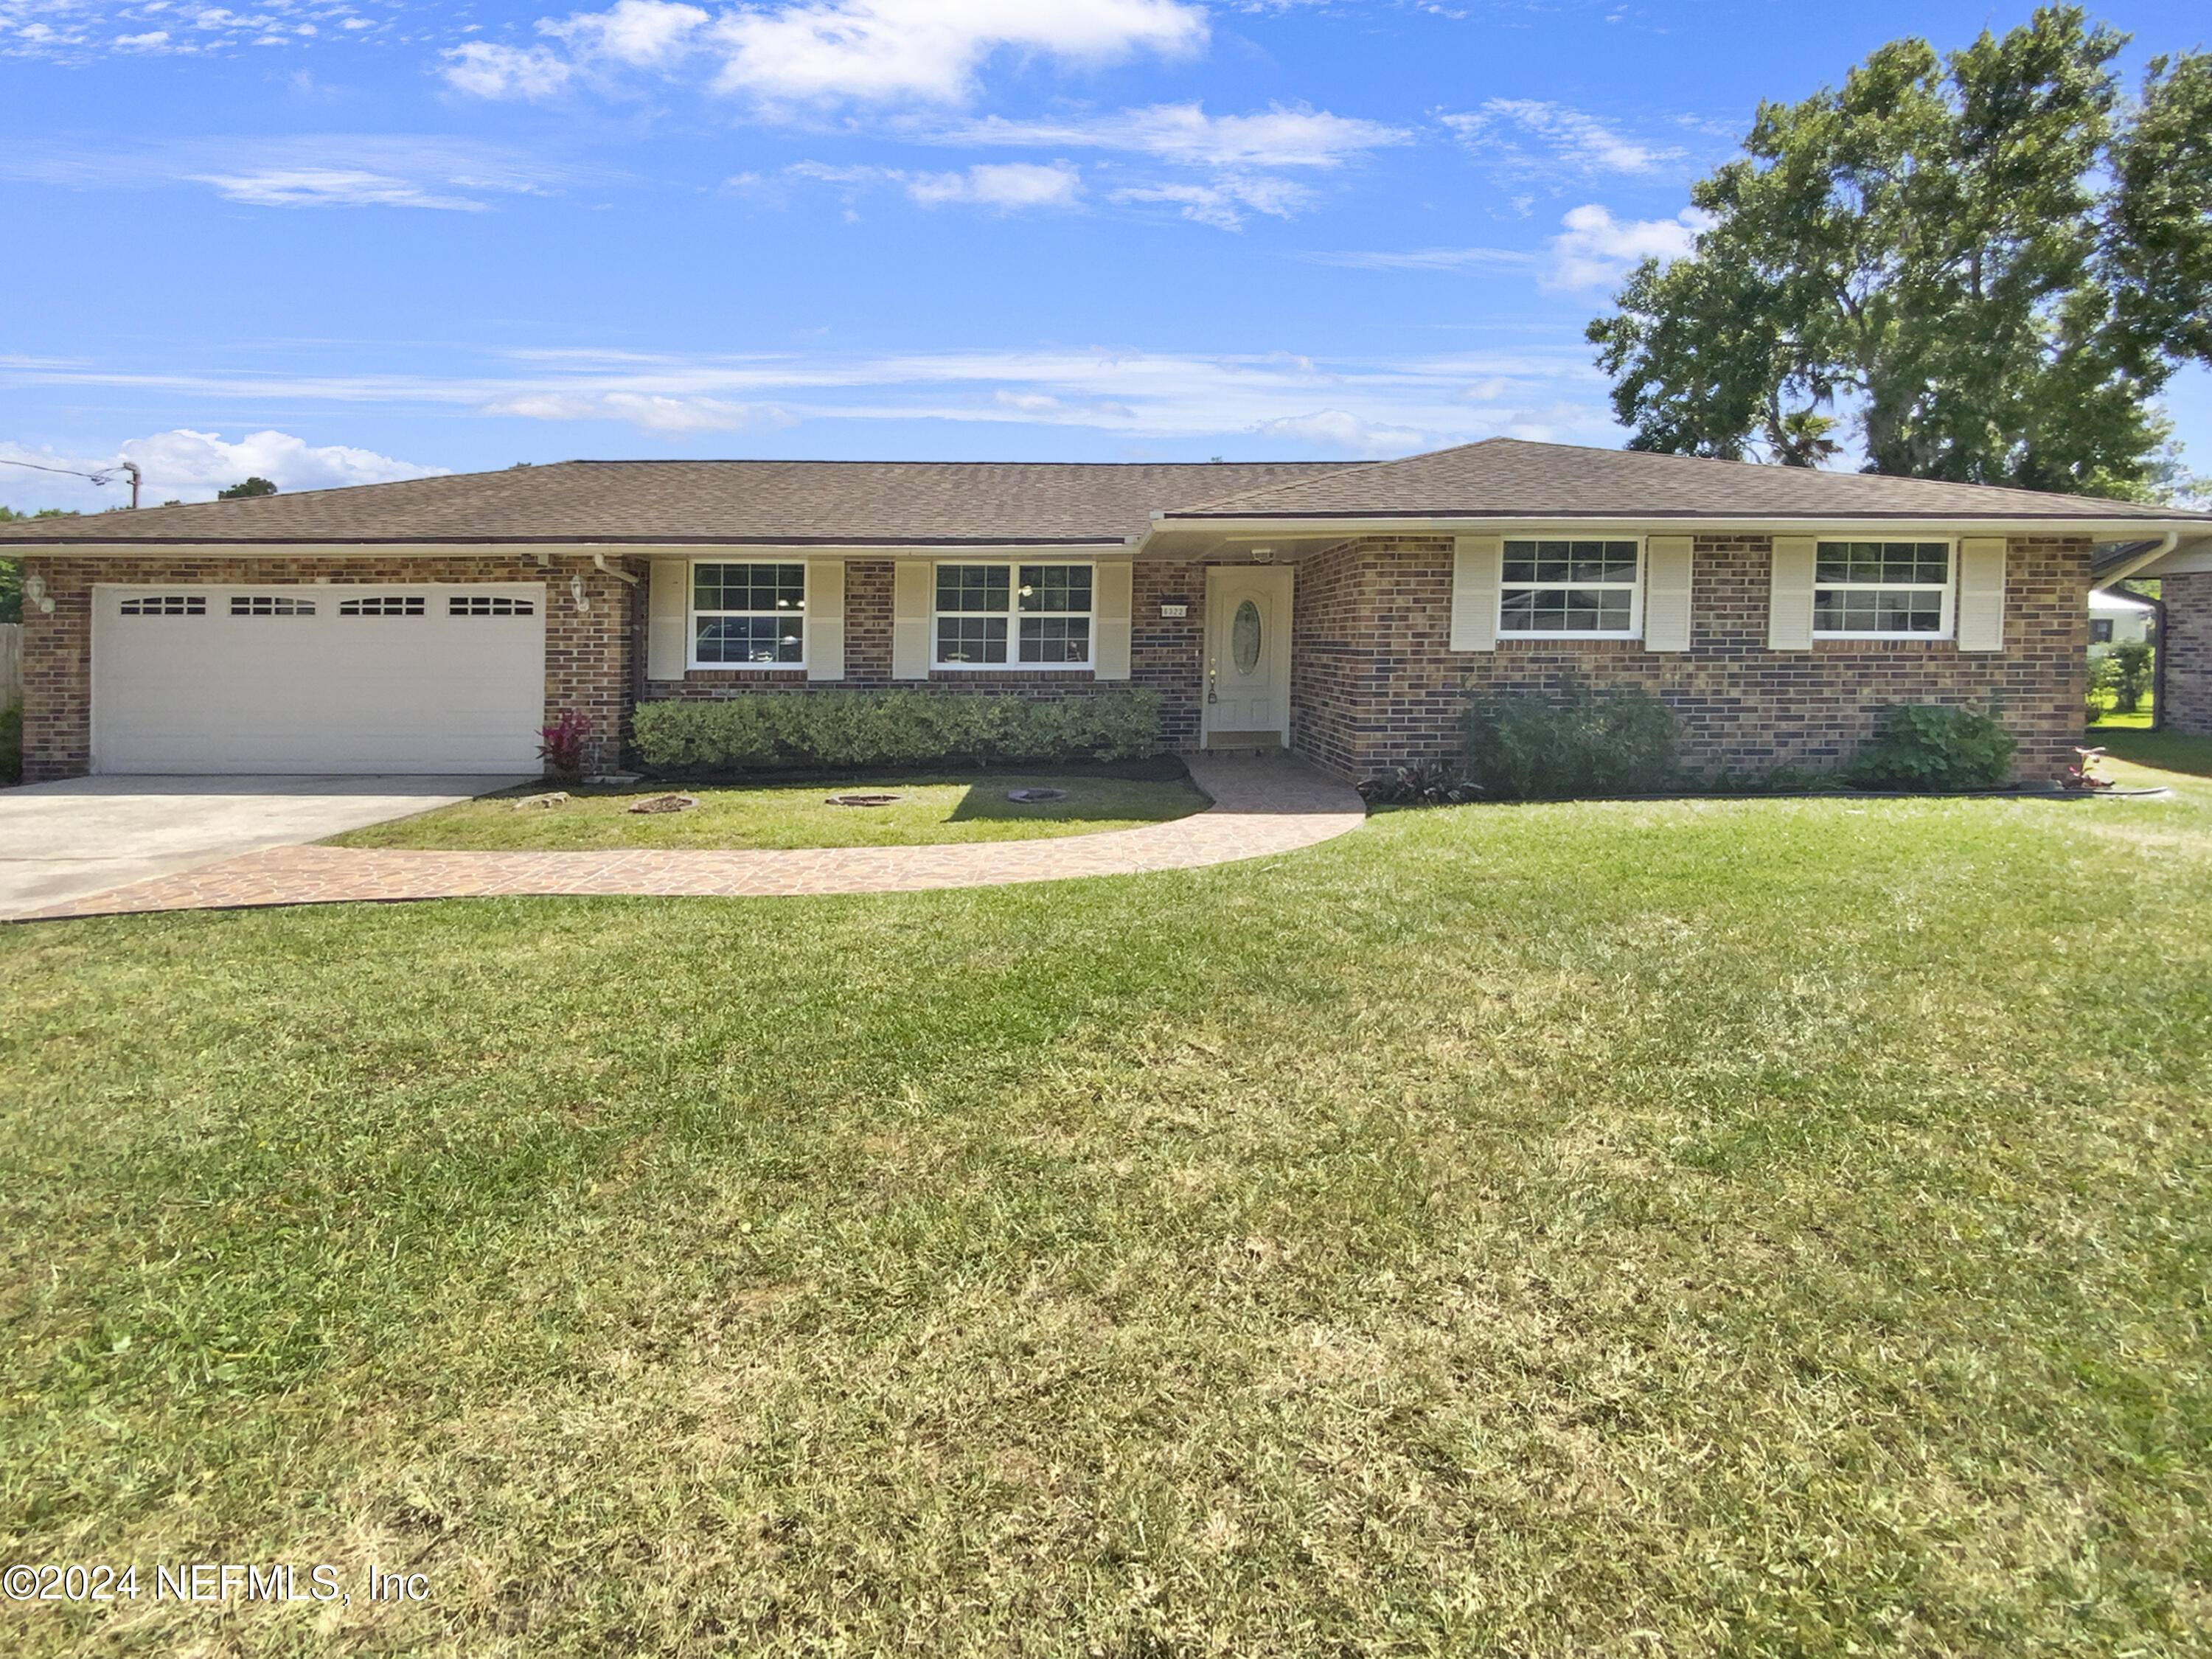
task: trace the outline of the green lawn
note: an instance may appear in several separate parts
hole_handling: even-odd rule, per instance
[[[2202,777],[2212,777],[2212,738],[2190,736],[2171,732],[2153,733],[2146,730],[2132,731],[2100,726],[2090,728],[2087,741],[2092,745],[2104,747],[2113,758],[2136,763],[2141,766]]]
[[[325,845],[479,850],[593,849],[608,848],[775,848],[928,844],[1056,836],[1130,828],[1200,811],[1208,802],[1188,781],[1137,781],[1110,776],[973,774],[737,787],[686,786],[570,791],[572,799],[559,807],[517,810],[515,799],[547,793],[552,786],[537,786],[339,835]],[[691,811],[640,816],[626,810],[638,800],[671,793],[690,794],[701,803]],[[830,805],[829,795],[854,792],[897,793],[907,798],[892,805],[859,808]],[[1066,789],[1066,801],[1035,805],[1010,802],[1007,792],[1025,787]]]
[[[1329,1656],[2183,1655],[2212,1650],[2212,1387],[2206,1340],[2212,1200],[2212,785],[2179,777],[2171,800],[1757,800],[1490,806],[1395,813],[1299,855],[1190,872],[993,890],[794,901],[514,900],[176,915],[0,928],[0,1525],[7,1561],[289,1562],[342,1567],[352,1606],[0,1609],[14,1654]],[[366,1603],[368,1564],[427,1575],[422,1604]]]

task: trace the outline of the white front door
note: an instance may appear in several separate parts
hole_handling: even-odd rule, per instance
[[[1202,739],[1204,746],[1230,748],[1287,746],[1289,727],[1290,650],[1293,570],[1286,566],[1217,566],[1207,570],[1206,680]]]
[[[96,773],[534,774],[545,698],[547,590],[542,582],[95,586],[92,635],[92,762]]]

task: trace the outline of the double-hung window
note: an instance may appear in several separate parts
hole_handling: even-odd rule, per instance
[[[699,667],[768,667],[803,665],[806,567],[802,563],[701,563],[693,566],[692,664]]]
[[[1094,569],[1089,565],[995,564],[941,564],[936,567],[934,662],[943,667],[1004,665],[1079,667],[1091,665]]]
[[[1639,543],[1633,539],[1508,539],[1504,543],[1500,587],[1500,634],[1578,638],[1635,638],[1638,629]]]
[[[1951,629],[1951,548],[1946,541],[1821,541],[1817,544],[1814,579],[1814,637],[1864,638],[1944,636]]]

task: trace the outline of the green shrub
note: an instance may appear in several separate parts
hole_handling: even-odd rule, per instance
[[[2109,653],[2089,659],[2085,703],[2088,717],[2093,720],[2112,710],[2116,702],[2120,680],[2119,664]]]
[[[2136,714],[2153,684],[2154,647],[2147,642],[2117,644],[2103,660],[2112,665],[2112,680],[2116,713]]]
[[[1471,701],[1464,718],[1466,775],[1491,799],[1560,799],[1576,796],[1648,793],[1668,788],[1676,781],[1679,723],[1671,710],[1656,698],[1638,690],[1597,690],[1571,678],[1555,692],[1492,693]]]
[[[0,712],[0,784],[12,784],[21,781],[22,766],[21,739],[23,709],[21,702]]]
[[[731,770],[749,769],[913,765],[957,762],[981,765],[1013,760],[1115,760],[1142,757],[1155,748],[1160,730],[1161,699],[1152,691],[1130,691],[1045,702],[1015,696],[976,696],[913,691],[758,694],[706,702],[657,701],[639,704],[633,720],[636,750],[648,765],[661,770]]]
[[[1858,787],[1904,790],[1939,790],[1992,787],[2006,781],[2017,743],[1993,715],[1966,708],[1912,704],[1889,708],[1883,713],[1875,736],[1859,749],[1841,773],[1846,781]]]

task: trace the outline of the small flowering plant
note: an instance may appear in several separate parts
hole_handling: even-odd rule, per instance
[[[591,729],[591,721],[583,713],[572,709],[564,711],[556,720],[540,727],[539,757],[553,771],[562,774],[576,774],[581,771],[584,742]]]
[[[2066,788],[2077,790],[2110,789],[2115,784],[2113,780],[2095,775],[2094,769],[2107,752],[2102,748],[2076,748],[2073,751],[2076,757],[2075,763],[2067,768],[2063,781]]]

